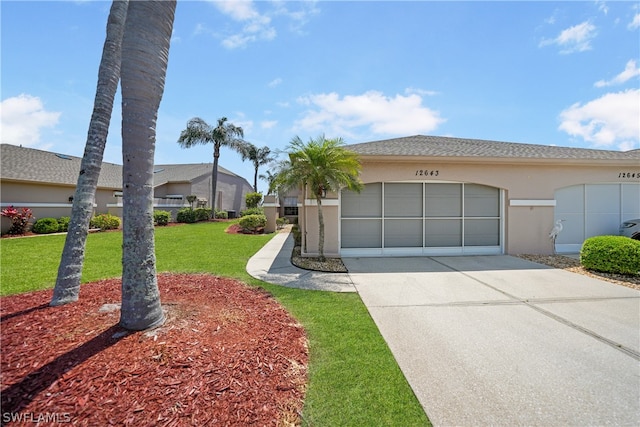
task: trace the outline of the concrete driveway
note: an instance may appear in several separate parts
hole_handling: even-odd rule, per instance
[[[577,274],[550,268],[509,256],[475,256],[467,257],[375,258],[344,258],[350,277],[431,421],[441,426],[512,425],[640,425],[640,292]]]

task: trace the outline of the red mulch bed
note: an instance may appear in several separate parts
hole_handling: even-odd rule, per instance
[[[157,276],[167,320],[163,326],[152,331],[129,333],[118,326],[121,279],[110,279],[83,285],[79,302],[57,307],[47,306],[53,291],[41,291],[2,298],[0,311],[1,343],[1,397],[3,426],[11,413],[23,419],[11,425],[33,425],[37,418],[89,426],[124,425],[142,426],[225,425],[293,425],[299,423],[305,389],[308,355],[305,331],[266,291],[248,286],[235,280],[200,274],[168,274]]]

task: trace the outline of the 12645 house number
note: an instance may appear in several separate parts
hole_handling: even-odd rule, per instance
[[[420,170],[416,170],[415,176],[438,176],[439,174],[439,170],[423,169],[418,169]]]
[[[639,178],[640,180],[640,171],[638,172],[620,172],[618,176],[618,178],[625,178],[630,179]]]

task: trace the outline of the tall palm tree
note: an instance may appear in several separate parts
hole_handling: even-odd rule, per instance
[[[300,186],[307,187],[317,202],[319,233],[318,251],[320,261],[324,261],[324,222],[322,208],[322,199],[327,192],[337,192],[344,188],[358,192],[362,189],[363,185],[359,178],[361,167],[357,154],[343,147],[344,142],[341,138],[327,139],[323,135],[315,139],[311,138],[308,143],[304,143],[298,136],[294,137],[287,148],[290,162],[282,162],[282,167],[276,180],[276,185],[281,188],[288,189]]]
[[[260,173],[259,178],[267,181],[268,187],[267,194],[272,194],[277,191],[276,190],[276,186],[275,182],[277,177],[277,172],[272,172],[271,170],[267,170],[265,174],[261,174]]]
[[[157,112],[163,93],[168,60],[169,49],[175,13],[176,1],[159,0],[155,1],[130,1],[122,45],[121,83],[122,96],[123,206],[123,250],[122,299],[120,325],[126,329],[143,330],[162,324],[164,319],[157,282],[153,214],[153,178]]]
[[[213,127],[201,118],[197,117],[189,120],[186,128],[181,133],[178,142],[182,148],[189,148],[196,145],[212,143],[214,147],[214,158],[212,174],[212,187],[211,200],[212,216],[215,216],[217,187],[218,167],[218,163],[220,155],[220,147],[226,146],[239,152],[245,143],[242,139],[244,136],[243,129],[230,123],[226,123],[228,119],[225,117],[218,119],[216,127]]]
[[[101,61],[99,66],[97,88],[85,148],[73,201],[71,217],[59,268],[53,295],[50,305],[55,306],[78,300],[89,224],[93,211],[93,207],[113,106],[114,99],[120,76],[121,46],[129,0],[113,0],[107,23],[105,41]]]
[[[258,192],[257,182],[258,178],[258,171],[260,166],[264,165],[273,161],[274,157],[271,156],[271,152],[270,148],[266,146],[259,148],[252,144],[247,142],[241,146],[240,151],[241,156],[243,161],[249,159],[253,163],[255,172],[254,173],[254,192]]]

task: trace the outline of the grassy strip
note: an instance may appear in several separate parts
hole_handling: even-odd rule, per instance
[[[205,272],[222,276],[233,277],[268,290],[305,326],[310,340],[310,377],[303,417],[305,425],[324,426],[360,426],[364,425],[411,426],[429,426],[428,420],[358,295],[292,289],[265,283],[250,277],[245,271],[247,260],[273,236],[230,235],[223,231],[229,223],[200,223],[175,227],[158,228],[156,232],[157,268],[159,272]],[[65,236],[53,235],[19,239],[4,239],[0,240],[1,296],[53,287]],[[88,238],[83,283],[103,278],[121,276],[121,232],[91,234]]]

